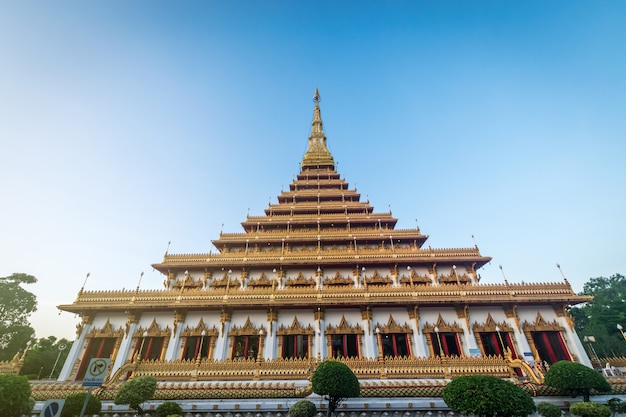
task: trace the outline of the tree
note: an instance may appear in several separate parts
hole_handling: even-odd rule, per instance
[[[20,372],[21,375],[36,375],[42,378],[48,378],[52,374],[53,378],[58,376],[61,370],[63,364],[69,352],[72,342],[65,339],[58,340],[53,336],[39,339],[32,344],[25,357],[24,364]],[[62,349],[59,347],[65,347]]]
[[[613,398],[612,398],[607,401],[607,405],[610,409],[612,411],[612,415],[615,416],[618,414],[622,414],[626,413],[626,403],[621,401],[621,399],[615,397]]]
[[[65,400],[62,410],[61,417],[72,417],[79,416],[87,396],[88,395],[84,392],[74,393],[68,395]],[[100,413],[102,407],[100,399],[90,394],[85,413],[87,415],[95,415]]]
[[[0,360],[9,360],[21,349],[22,349],[29,340],[34,331],[29,325],[28,318],[37,308],[36,296],[32,293],[22,288],[21,284],[32,284],[38,282],[34,276],[20,273],[15,273],[7,277],[0,277]]]
[[[358,397],[360,394],[360,388],[359,381],[349,367],[343,363],[332,359],[328,359],[319,364],[312,376],[312,386],[313,392],[321,396],[328,401],[328,409],[327,416],[331,417],[333,412],[344,399],[352,397]]]
[[[306,400],[301,400],[292,405],[289,410],[289,417],[314,417],[317,411],[315,404],[310,401]]]
[[[574,403],[570,408],[570,414],[582,417],[610,417],[611,413],[610,408],[602,404],[597,403],[593,402]]]
[[[611,392],[611,386],[601,374],[594,370],[584,365],[577,363],[563,360],[551,365],[545,376],[545,384],[552,387],[564,390],[573,397],[579,396],[583,396],[584,401],[588,402],[592,389],[601,392]]]
[[[178,403],[174,402],[164,402],[156,408],[156,413],[157,417],[166,417],[176,415],[182,415],[182,408]]]
[[[561,409],[557,406],[549,403],[543,402],[537,405],[537,412],[544,417],[561,417],[562,415]]]
[[[592,278],[584,285],[583,290],[579,295],[585,295],[594,296],[593,300],[579,306],[573,307],[569,311],[575,321],[575,328],[582,341],[585,336],[593,336],[596,341],[594,347],[599,356],[604,357],[626,355],[626,343],[616,325],[620,324],[626,327],[626,277],[620,274],[615,274],[608,278],[602,277]]]
[[[34,406],[34,400],[31,396],[31,391],[30,384],[26,377],[9,374],[0,374],[0,416],[7,417],[20,417],[25,414],[29,414]]]
[[[130,408],[135,410],[140,413],[144,411],[139,405],[146,401],[152,399],[155,393],[157,384],[155,378],[151,376],[141,376],[125,382],[118,390],[114,398],[114,403],[119,405],[122,404],[127,404]]]
[[[443,391],[443,400],[451,409],[462,414],[472,414],[484,417],[498,416],[500,417],[527,416],[535,412],[536,408],[533,399],[521,388],[508,381],[493,376],[483,375],[470,375],[456,378],[446,385]]]

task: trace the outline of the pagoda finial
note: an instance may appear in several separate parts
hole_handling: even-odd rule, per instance
[[[334,160],[326,145],[326,138],[323,129],[323,125],[319,103],[321,99],[317,86],[313,98],[315,105],[314,110],[314,114],[312,122],[311,134],[309,138],[309,145],[302,161],[302,169],[307,167],[316,168],[329,167],[333,169],[335,168]]]

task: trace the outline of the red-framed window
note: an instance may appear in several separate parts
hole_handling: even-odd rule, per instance
[[[132,361],[139,355],[139,360],[160,360],[165,341],[165,337],[161,336],[149,336],[145,337],[137,337],[132,357]]]
[[[566,360],[570,361],[572,360],[561,334],[560,331],[537,331],[532,333],[533,341],[541,359],[549,364],[555,363],[561,360]]]
[[[431,334],[434,352],[436,356],[462,356],[460,342],[456,333],[452,332],[435,332]]]
[[[509,348],[514,359],[518,357],[511,339],[510,333],[506,332],[501,332],[499,335],[498,332],[480,332],[480,339],[484,352],[486,356],[504,356],[504,348]]]
[[[410,343],[410,339],[408,334],[400,333],[394,333],[390,334],[380,334],[381,342],[383,350],[383,356],[388,357],[407,357],[411,355]]]
[[[286,335],[282,337],[282,358],[286,359],[289,358],[310,358],[309,345],[309,335]]]
[[[360,358],[358,334],[337,334],[332,336],[331,342],[332,354],[333,358],[349,357]]]
[[[117,338],[113,337],[101,337],[97,338],[92,338],[88,339],[86,349],[79,368],[75,378],[77,380],[83,380],[87,367],[91,359],[96,358],[110,358],[114,350]]]
[[[208,358],[208,353],[210,342],[210,336],[189,336],[184,339],[183,346],[181,357],[181,359],[186,360],[195,360],[199,358],[204,359]]]
[[[241,336],[233,336],[233,348],[232,359],[256,359],[259,351],[259,347],[260,341],[259,336],[250,336],[245,335]]]

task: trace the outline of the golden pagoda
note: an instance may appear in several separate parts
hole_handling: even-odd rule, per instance
[[[591,364],[575,332],[567,307],[590,300],[574,293],[568,282],[481,284],[478,270],[492,259],[481,254],[478,247],[439,249],[423,246],[428,238],[418,229],[396,229],[397,221],[390,212],[379,212],[339,175],[323,129],[319,92],[315,91],[311,132],[298,175],[261,216],[247,216],[239,233],[223,233],[212,243],[218,251],[200,254],[165,254],[161,262],[151,265],[165,276],[163,290],[80,291],[74,303],[58,307],[81,316],[77,336],[58,381],[79,385],[91,358],[110,358],[111,364],[103,390],[113,391],[125,380],[141,375],[154,375],[159,382],[160,399],[203,400],[198,409],[214,409],[216,399],[298,399],[311,394],[309,379],[319,361],[332,357],[348,364],[362,383],[362,395],[369,398],[437,397],[448,379],[459,375],[481,373],[510,378],[522,378],[541,385],[543,368],[561,359]]]

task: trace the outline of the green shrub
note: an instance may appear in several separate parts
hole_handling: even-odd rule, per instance
[[[306,400],[302,400],[297,402],[290,407],[289,412],[290,417],[314,417],[317,411],[315,404],[310,401]]]
[[[470,375],[456,378],[446,385],[443,391],[443,400],[452,410],[465,415],[510,417],[517,416],[527,416],[534,413],[536,409],[534,401],[526,391],[510,382],[493,376],[483,375]]]
[[[543,402],[539,404],[538,403],[537,409],[538,413],[544,417],[561,417],[562,413],[560,408],[558,406],[548,403]]]
[[[182,414],[182,408],[178,403],[174,402],[164,402],[156,408],[156,413],[157,417],[166,417],[174,415],[178,415]]]
[[[551,365],[545,376],[545,384],[552,387],[561,389],[573,396],[583,396],[584,401],[588,401],[592,390],[600,392],[611,392],[611,387],[605,377],[598,372],[582,364],[568,361],[560,361]]]
[[[80,413],[84,404],[87,394],[86,392],[81,392],[79,393],[74,393],[70,394],[65,398],[65,402],[62,409],[61,417],[72,417],[80,415]],[[90,395],[85,412],[86,415],[95,415],[100,413],[102,407],[100,399],[92,395]]]
[[[611,412],[610,408],[605,405],[593,402],[582,402],[580,403],[576,403],[571,406],[569,410],[571,414],[582,417],[611,417]]]
[[[119,405],[127,404],[131,408],[141,413],[143,411],[140,404],[153,398],[156,390],[157,383],[155,378],[151,376],[141,376],[125,382],[118,390],[114,398],[114,403]]]
[[[25,414],[30,414],[31,410],[34,405],[34,401],[31,396],[31,388],[27,377],[10,374],[0,374],[0,416],[5,417],[20,417]]]
[[[321,396],[328,401],[328,405],[327,416],[330,417],[339,404],[346,398],[353,397],[358,397],[360,394],[360,385],[358,380],[350,368],[342,362],[331,359],[327,359],[319,364],[313,374],[311,379],[313,392]]]

